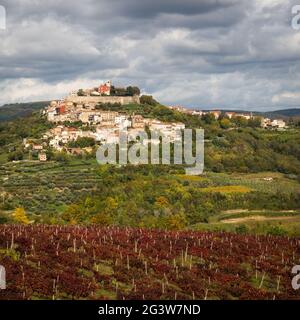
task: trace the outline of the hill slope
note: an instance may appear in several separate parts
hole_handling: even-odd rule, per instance
[[[292,109],[278,110],[270,112],[267,112],[263,113],[264,116],[272,118],[277,117],[277,118],[280,117],[286,118],[295,117],[300,117],[300,108],[294,108]]]
[[[36,111],[41,109],[45,107],[50,103],[46,101],[41,101],[43,102],[22,103],[12,104],[7,104],[0,107],[0,122],[7,121],[9,121],[29,115],[34,111]]]

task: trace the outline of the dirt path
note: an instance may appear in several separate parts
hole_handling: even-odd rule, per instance
[[[251,222],[272,221],[284,220],[287,221],[300,221],[300,217],[287,216],[271,217],[261,216],[255,215],[257,216],[252,216],[239,218],[227,219],[219,221],[226,224],[242,223],[247,222]]]
[[[222,214],[231,214],[248,213],[255,213],[272,212],[276,212],[278,211],[266,210],[257,210],[239,209],[234,209],[230,210],[222,211]],[[298,212],[295,210],[281,210],[277,212],[282,212],[291,213]]]

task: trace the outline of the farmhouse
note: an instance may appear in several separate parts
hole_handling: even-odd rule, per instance
[[[282,129],[286,128],[286,122],[280,119],[276,119],[272,120],[268,118],[263,118],[261,124],[262,127],[266,129]]]
[[[226,116],[230,119],[231,119],[236,116],[236,113],[234,112],[225,112],[225,116]]]
[[[215,119],[219,119],[219,118],[221,115],[221,111],[217,111],[216,110],[208,112],[213,115],[215,118]]]
[[[47,157],[46,153],[39,153],[39,161],[42,162],[46,162],[47,161]]]
[[[38,151],[43,150],[43,146],[41,145],[33,145],[32,149],[36,151]]]

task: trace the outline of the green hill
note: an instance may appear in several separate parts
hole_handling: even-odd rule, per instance
[[[295,108],[291,109],[286,109],[273,111],[271,112],[266,112],[262,114],[266,117],[275,118],[287,118],[300,117],[300,108]]]
[[[49,102],[43,101],[39,102],[23,103],[10,104],[7,104],[0,107],[0,122],[13,120],[14,119],[23,117],[29,115],[34,111],[39,110],[45,107],[49,104]]]
[[[56,153],[48,149],[48,162],[44,163],[33,161],[29,153],[22,149],[22,138],[41,139],[44,132],[52,126],[40,114],[37,110],[32,114],[7,122],[0,123],[0,195],[2,195],[0,206],[0,221],[11,221],[11,212],[18,207],[24,207],[32,221],[46,223],[66,223],[114,225],[180,229],[185,227],[234,229],[235,225],[223,222],[223,218],[219,221],[220,213],[226,210],[250,210],[255,212],[265,210],[285,215],[286,210],[296,210],[300,208],[299,200],[300,154],[300,130],[296,127],[281,132],[261,129],[255,121],[248,121],[216,119],[210,115],[199,117],[175,112],[157,103],[153,105],[101,106],[108,109],[116,109],[159,119],[165,121],[181,121],[191,128],[204,128],[206,137],[205,152],[205,174],[201,176],[186,176],[182,166],[173,166],[151,165],[118,167],[112,166],[98,166],[95,154],[76,156]],[[300,234],[298,221],[289,221],[285,216],[286,230],[290,230],[291,223],[297,229],[290,232]],[[270,227],[265,220],[266,230]],[[248,217],[238,217],[238,219],[249,219]],[[35,103],[34,108],[40,109]],[[11,160],[21,160],[16,163]]]

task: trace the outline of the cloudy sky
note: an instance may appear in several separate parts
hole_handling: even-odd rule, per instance
[[[0,104],[26,101],[47,100],[62,97],[74,89],[90,87],[98,84],[102,81],[110,79],[117,85],[138,85],[145,93],[153,94],[161,103],[204,109],[222,108],[252,110],[270,110],[295,107],[300,107],[300,30],[294,30],[291,26],[292,15],[291,9],[299,0],[132,0],[86,0],[80,1],[62,0],[0,0],[0,4],[7,9],[7,30],[0,30]]]

